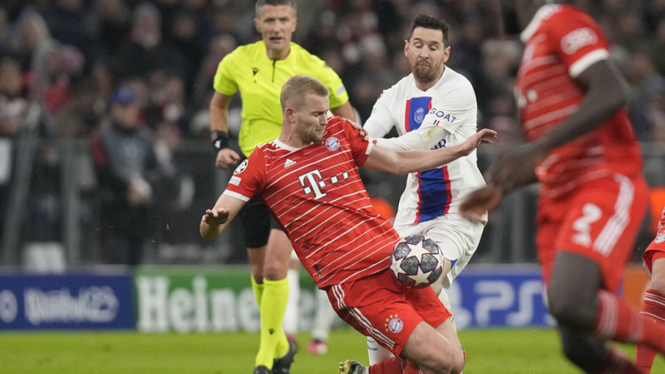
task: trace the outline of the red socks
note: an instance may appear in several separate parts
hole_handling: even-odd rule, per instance
[[[369,366],[369,374],[401,374],[405,373],[404,369],[406,368],[408,361],[395,356],[388,359],[382,361],[376,364]]]
[[[649,326],[656,323],[656,321],[665,322],[665,295],[652,289],[647,289],[645,296],[644,303],[640,312],[648,320],[645,323]],[[656,351],[643,344],[637,345],[636,358],[636,363],[643,373],[649,373],[653,364],[656,353]]]

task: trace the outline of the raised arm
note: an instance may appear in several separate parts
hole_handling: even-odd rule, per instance
[[[482,143],[492,143],[492,139],[496,138],[497,134],[494,130],[484,129],[469,137],[466,141],[458,145],[443,148],[432,151],[408,151],[400,152],[385,148],[375,145],[372,150],[363,166],[370,169],[393,173],[394,174],[403,174],[427,170],[442,166],[461,157],[468,155]]]
[[[224,192],[219,198],[213,208],[206,210],[206,212],[203,216],[200,225],[200,232],[203,238],[208,239],[217,238],[245,204],[245,201],[238,198],[234,197]]]
[[[351,102],[347,102],[335,108],[331,108],[331,112],[336,116],[337,116],[348,119],[355,122],[357,119],[355,115],[355,112],[352,107],[350,103]]]

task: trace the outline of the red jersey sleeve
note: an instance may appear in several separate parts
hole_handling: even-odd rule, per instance
[[[609,58],[608,44],[599,27],[595,21],[588,15],[570,6],[564,6],[562,11],[554,15],[547,20],[546,30],[553,50],[557,51],[559,56],[568,68],[569,74],[574,79],[595,62]]]
[[[371,151],[373,145],[371,142],[364,140],[363,136],[360,135],[359,131],[346,121],[342,119],[341,124],[344,129],[344,133],[350,145],[354,160],[358,166],[362,166],[366,161]]]
[[[254,152],[235,169],[224,193],[242,200],[248,202],[252,197],[260,195],[263,191],[265,187],[266,175],[266,170],[265,157],[262,148],[257,147]]]

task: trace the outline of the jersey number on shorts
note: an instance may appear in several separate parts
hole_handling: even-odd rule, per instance
[[[588,203],[584,205],[582,211],[583,215],[573,222],[573,228],[576,232],[573,236],[572,241],[577,244],[589,247],[592,243],[590,234],[591,228],[591,224],[599,220],[602,215],[602,210],[598,206]]]

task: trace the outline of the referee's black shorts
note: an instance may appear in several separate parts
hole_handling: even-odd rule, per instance
[[[283,231],[283,229],[273,217],[268,208],[260,197],[255,197],[248,201],[238,214],[242,223],[244,234],[245,244],[247,248],[252,249],[262,247],[267,245],[271,229],[278,229]]]

